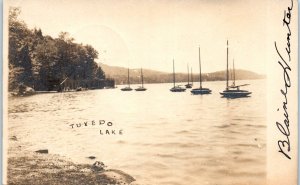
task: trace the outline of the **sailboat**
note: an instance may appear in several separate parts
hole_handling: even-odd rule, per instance
[[[143,72],[141,67],[141,84],[143,85],[135,89],[137,91],[145,91],[148,89],[144,88],[143,83]]]
[[[208,88],[203,88],[202,85],[202,81],[201,66],[201,61],[200,50],[200,46],[199,49],[199,75],[200,87],[198,88],[193,89],[192,88],[191,93],[195,95],[210,94],[211,92],[212,91]]]
[[[250,92],[246,90],[240,90],[241,85],[242,86],[246,86],[250,84],[236,85],[235,84],[235,76],[234,61],[233,64],[233,84],[229,86],[229,79],[228,62],[228,39],[227,41],[227,62],[226,79],[226,89],[222,92],[219,93],[224,97],[229,98],[236,98],[247,97],[253,92]]]
[[[169,90],[172,92],[184,92],[186,89],[178,85],[179,86],[176,86],[175,81],[175,72],[174,59],[173,60],[173,87]]]
[[[128,70],[128,86],[121,89],[123,91],[131,91],[132,89],[130,86],[129,73],[129,67]]]
[[[186,88],[192,88],[192,84],[190,84],[189,79],[189,66],[187,64],[188,76],[188,84],[185,85]]]

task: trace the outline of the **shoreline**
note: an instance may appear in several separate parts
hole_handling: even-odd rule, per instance
[[[76,89],[71,89],[73,90],[65,91],[52,91],[54,90],[46,91],[34,91],[33,95],[34,94],[41,94],[56,93],[60,93],[77,92],[82,92],[80,91],[76,91]],[[125,86],[129,84],[124,83],[126,84],[116,84],[116,86],[114,87],[108,87],[93,89],[87,89],[81,91],[97,90],[114,89],[118,89],[118,86]],[[171,84],[174,82],[150,82],[148,83],[144,83],[144,85],[150,84],[148,85],[157,84]],[[257,79],[241,79],[237,81],[253,81],[264,80],[267,78],[259,78]],[[209,80],[207,81],[203,81],[206,82],[223,82],[227,80]],[[11,91],[8,91],[9,94],[17,93],[17,91],[9,90]],[[178,81],[175,83],[189,83],[186,81]],[[130,83],[130,85],[140,85],[140,83]],[[199,81],[194,81],[194,83],[199,83]]]
[[[65,157],[55,154],[48,153],[48,150],[43,150],[39,152],[35,151],[28,151],[24,149],[24,144],[22,144],[16,136],[11,136],[7,142],[8,146],[7,155],[7,167],[3,170],[7,170],[7,185],[43,185],[47,184],[52,185],[56,184],[59,185],[96,185],[94,184],[103,185],[138,185],[133,177],[120,170],[107,168],[102,162],[94,161],[90,164],[76,164]]]

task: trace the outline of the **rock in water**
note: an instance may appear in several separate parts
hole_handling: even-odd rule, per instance
[[[94,156],[90,156],[87,158],[91,159],[95,159],[97,157]]]
[[[96,161],[92,166],[92,171],[97,173],[99,176],[100,177],[104,179],[113,179],[115,183],[113,184],[130,184],[136,180],[131,176],[127,174],[120,170],[111,169],[105,170],[106,167],[103,162]]]
[[[127,174],[120,170],[111,169],[109,170],[104,171],[99,174],[101,176],[105,176],[103,177],[114,179],[117,183],[118,184],[130,184],[134,181],[136,180],[131,176]]]
[[[48,154],[48,149],[43,149],[41,150],[34,151],[37,153]]]
[[[92,171],[98,172],[106,170],[104,168],[108,167],[106,166],[105,166],[103,162],[96,161],[92,166]]]

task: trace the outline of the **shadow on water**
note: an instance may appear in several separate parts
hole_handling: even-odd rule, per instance
[[[221,98],[228,99],[239,99],[244,98],[242,99],[251,98],[251,96],[239,97],[231,97],[221,96]]]
[[[196,94],[190,93],[191,95],[196,96],[201,96],[199,97],[211,95],[213,93],[200,94]]]

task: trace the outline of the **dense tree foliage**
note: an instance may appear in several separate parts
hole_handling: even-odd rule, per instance
[[[53,38],[49,36],[44,36],[41,29],[29,29],[23,21],[18,19],[20,12],[20,8],[10,8],[9,13],[9,86],[9,90],[14,90],[21,84],[32,87],[36,90],[58,90],[64,88],[90,87],[97,88],[105,84],[105,75],[102,69],[95,61],[98,57],[98,53],[92,46],[74,43],[74,39],[70,37],[68,33],[64,32],[60,33],[58,38]]]

